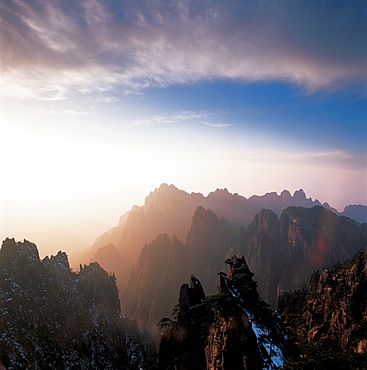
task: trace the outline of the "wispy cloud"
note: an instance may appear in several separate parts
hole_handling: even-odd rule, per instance
[[[40,113],[48,115],[67,115],[80,116],[84,116],[88,115],[88,112],[84,111],[78,111],[71,109],[66,109],[62,110],[39,110]]]
[[[1,3],[0,15],[1,49],[1,79],[0,86],[3,94],[30,96],[45,99],[61,99],[72,90],[85,93],[101,89],[110,90],[119,85],[129,91],[142,89],[148,86],[162,86],[192,83],[205,80],[224,79],[244,81],[287,81],[312,91],[367,79],[366,67],[367,59],[365,37],[367,26],[365,19],[367,2],[359,1],[348,3],[330,1],[312,2],[306,0],[294,1],[202,1],[198,2],[176,1],[172,3],[144,0],[138,3],[129,1],[116,2],[105,0],[58,1],[38,0],[10,0]]]
[[[202,124],[208,126],[216,128],[224,128],[228,127],[233,126],[233,124],[225,123],[216,123],[204,121],[201,121]]]
[[[237,160],[242,160],[251,158],[252,161],[259,162],[283,163],[306,166],[312,165],[312,167],[322,167],[324,168],[330,166],[340,168],[346,168],[350,169],[355,168],[366,168],[367,162],[367,155],[363,154],[356,154],[349,151],[337,150],[304,151],[274,150],[258,150],[254,149],[249,151],[242,151],[242,156],[238,157]]]
[[[205,111],[201,112],[187,111],[183,111],[168,115],[155,115],[147,119],[143,120],[136,121],[131,123],[132,126],[152,126],[166,124],[176,123],[186,121],[199,120],[207,117],[211,114]]]

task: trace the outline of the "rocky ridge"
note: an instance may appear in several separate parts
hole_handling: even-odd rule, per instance
[[[259,297],[256,290],[256,284],[252,278],[253,274],[249,270],[244,258],[233,257],[226,262],[230,264],[229,277],[224,273],[218,274],[218,285],[219,293],[212,296],[205,296],[203,287],[197,278],[192,275],[189,284],[183,284],[180,289],[179,302],[177,309],[177,318],[173,320],[165,318],[160,321],[160,327],[162,331],[162,337],[160,345],[158,368],[162,370],[171,368],[180,369],[202,370],[206,369],[210,370],[229,369],[233,370],[256,369],[281,369],[284,361],[283,349],[285,345],[285,339],[279,319]]]
[[[118,279],[117,283],[120,290],[125,288],[130,269],[136,261],[144,245],[155,239],[157,235],[165,233],[171,238],[174,236],[184,244],[191,226],[191,221],[196,208],[200,206],[211,210],[220,218],[224,218],[230,223],[238,227],[242,226],[247,227],[252,221],[255,215],[263,208],[270,208],[279,216],[283,209],[292,205],[296,206],[311,207],[317,205],[321,206],[320,201],[307,198],[302,188],[291,195],[288,191],[284,191],[279,195],[275,193],[268,193],[262,196],[254,196],[247,198],[236,193],[232,194],[226,189],[218,189],[205,196],[199,193],[189,193],[178,189],[173,185],[163,184],[147,196],[143,206],[135,206],[121,217],[118,225],[102,234],[83,256],[79,254],[73,261],[73,266],[78,266],[80,262],[87,263],[94,261],[100,262],[107,271],[116,273]],[[98,253],[99,249],[111,244],[115,246],[119,254],[124,260],[124,267],[117,271],[113,270],[114,266],[104,254],[108,253],[107,249]],[[324,207],[331,208],[326,203]],[[125,262],[130,259],[130,263]]]
[[[181,242],[175,237],[170,238],[167,234],[158,235],[154,241],[145,245],[131,274],[125,290],[121,295],[123,312],[126,316],[136,320],[151,330],[155,335],[157,339],[159,334],[156,329],[156,322],[163,316],[169,314],[175,301],[176,293],[186,276],[192,273],[199,277],[210,293],[216,293],[216,275],[226,257],[227,252],[236,239],[236,229],[224,219],[219,219],[211,210],[207,210],[202,207],[198,207],[192,219],[192,225],[185,244]]]
[[[107,273],[97,263],[81,266],[79,273],[71,272],[66,253],[60,252],[56,255],[40,260],[37,247],[29,241],[17,242],[13,239],[5,239],[0,250],[0,363],[7,369],[99,369],[139,369],[143,362],[154,349],[153,344],[148,334],[128,320],[121,317],[119,298],[114,276]]]
[[[303,351],[316,348],[331,351],[340,355],[340,368],[367,368],[367,252],[358,253],[350,260],[343,264],[337,264],[333,268],[314,272],[311,277],[307,289],[282,294],[279,299],[278,307],[291,341]],[[298,357],[293,360],[303,363]]]
[[[289,207],[284,210],[279,218],[270,210],[263,209],[255,217],[253,223],[249,225],[247,229],[243,231],[237,246],[238,250],[245,255],[251,270],[254,272],[260,294],[269,303],[275,308],[278,294],[284,291],[292,291],[307,285],[310,276],[313,271],[325,267],[330,268],[336,263],[346,261],[363,249],[367,241],[367,224],[360,224],[351,219],[337,215],[323,207],[316,206],[311,208],[297,207]]]
[[[223,218],[219,219],[211,210],[198,207],[192,219],[192,224],[185,244],[174,237],[170,238],[167,234],[161,234],[153,241],[145,245],[128,281],[126,288],[121,295],[123,314],[147,327],[159,339],[155,324],[163,316],[168,316],[174,303],[175,293],[187,276],[192,273],[200,279],[208,294],[215,294],[216,290],[215,278],[224,260],[233,254],[244,255],[254,276],[260,296],[275,308],[277,303],[278,294],[284,291],[299,289],[307,284],[312,271],[346,260],[362,249],[367,241],[367,234],[365,227],[347,218],[338,216],[322,207],[305,208],[301,207],[291,207],[286,209],[279,218],[273,211],[263,209],[255,216],[253,223],[246,228],[237,229]]]

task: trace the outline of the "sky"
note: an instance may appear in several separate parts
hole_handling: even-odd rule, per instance
[[[291,192],[303,188],[308,196],[327,203],[341,211],[349,204],[367,204],[367,1],[309,0],[202,0],[198,1],[122,0],[0,0],[0,158],[1,163],[0,236],[37,239],[47,251],[53,250],[52,232],[63,230],[81,237],[80,248],[109,227],[117,224],[119,217],[135,204],[142,205],[146,196],[162,183],[168,183],[186,191],[206,194],[220,187],[245,196],[287,189]],[[71,242],[65,242],[65,249],[70,249]]]

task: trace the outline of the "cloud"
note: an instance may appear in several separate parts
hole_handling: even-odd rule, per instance
[[[340,150],[308,151],[295,151],[280,149],[259,150],[255,149],[248,150],[244,149],[240,154],[236,153],[233,159],[239,161],[252,159],[250,161],[262,163],[284,164],[318,168],[335,168],[353,170],[365,170],[367,165],[367,154],[357,154],[347,151]]]
[[[233,126],[233,124],[225,123],[215,123],[203,121],[201,121],[201,123],[207,126],[217,128],[224,128],[228,127]]]
[[[367,29],[365,18],[367,6],[364,0],[349,2],[327,0],[312,2],[307,0],[259,1],[177,1],[173,2],[144,0],[140,2],[128,0],[117,2],[110,0],[51,1],[45,0],[10,0],[1,4],[1,76],[0,86],[2,94],[29,96],[45,99],[61,99],[72,91],[85,93],[101,90],[110,90],[118,86],[130,91],[138,91],[150,86],[166,86],[174,84],[188,84],[206,80],[227,79],[244,82],[263,81],[286,81],[311,91],[339,86],[366,80],[367,45],[365,36]]]
[[[80,116],[84,116],[88,115],[88,112],[84,111],[78,111],[71,109],[66,109],[62,110],[39,110],[40,113],[48,115],[65,115]]]
[[[198,112],[190,111],[182,111],[169,115],[155,115],[145,120],[141,120],[137,121],[131,123],[132,126],[154,126],[158,125],[175,123],[192,120],[196,120],[208,117],[210,114],[205,111]]]

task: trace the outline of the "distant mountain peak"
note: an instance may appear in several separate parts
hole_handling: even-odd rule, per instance
[[[291,197],[291,193],[286,189],[284,189],[280,194],[280,196],[289,198]]]
[[[41,262],[40,261],[39,253],[37,247],[34,243],[26,240],[22,241],[24,242],[17,241],[13,238],[7,238],[2,242],[1,252],[4,257],[3,258],[10,261],[14,260],[25,259],[31,261]]]
[[[297,190],[295,191],[293,196],[296,198],[301,199],[306,199],[306,194],[304,190],[302,189]]]

